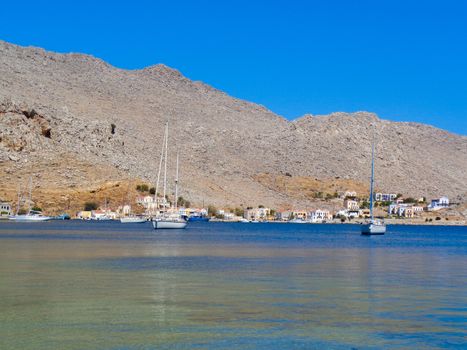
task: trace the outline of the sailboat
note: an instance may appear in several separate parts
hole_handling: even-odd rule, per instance
[[[17,211],[16,215],[9,216],[9,220],[20,222],[40,222],[47,221],[52,219],[52,217],[46,216],[41,213],[41,211],[36,210],[32,210],[31,206],[32,200],[32,177],[30,177],[29,186],[29,191],[28,210],[27,214],[18,214],[21,206],[21,187],[19,187],[18,194],[18,198]]]
[[[177,152],[176,164],[175,193],[174,205],[168,211],[165,201],[166,201],[167,177],[167,164],[168,142],[168,121],[165,127],[165,131],[160,161],[155,194],[157,204],[157,199],[160,175],[163,157],[164,159],[164,168],[163,201],[164,209],[165,211],[156,216],[152,221],[154,229],[183,229],[187,226],[187,222],[179,213],[177,209],[178,191],[179,162],[179,156]]]
[[[375,135],[373,135],[372,148],[371,174],[370,187],[370,219],[367,223],[362,225],[361,230],[361,235],[384,235],[386,231],[386,226],[383,221],[374,218],[374,166],[375,144]]]

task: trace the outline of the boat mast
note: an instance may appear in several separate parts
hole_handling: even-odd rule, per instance
[[[374,163],[375,143],[375,135],[373,130],[372,150],[371,172],[370,191],[370,211],[371,221],[373,221],[374,217],[373,210],[374,190]]]
[[[164,136],[162,142],[161,152],[159,166],[156,184],[156,187],[154,197],[156,205],[158,208],[157,199],[159,189],[160,175],[161,175],[162,165],[164,153],[165,143],[166,137],[166,133],[164,130]],[[167,124],[166,122],[166,126],[167,128]]]
[[[164,201],[166,197],[167,181],[167,161],[168,143],[168,120],[166,124],[165,139],[165,148],[164,167],[164,178],[163,191],[163,195]]]
[[[28,214],[31,210],[32,196],[32,176],[30,176],[29,187],[29,193],[28,210]]]
[[[175,204],[174,206],[176,210],[178,207],[178,187],[179,169],[179,154],[177,151],[176,162],[176,169],[175,186]]]
[[[20,215],[19,214],[21,203],[22,198],[21,193],[21,184],[19,184],[18,187],[18,197],[17,208],[16,215]]]

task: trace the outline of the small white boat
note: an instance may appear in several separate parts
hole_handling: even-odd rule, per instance
[[[123,223],[143,223],[147,222],[147,219],[143,217],[130,216],[126,217],[120,218],[120,222]]]
[[[364,235],[384,235],[386,231],[386,226],[383,222],[376,220],[372,220],[368,223],[362,225],[361,232]]]
[[[288,222],[290,223],[300,224],[304,224],[309,223],[305,220],[301,219],[293,219]]]
[[[11,220],[19,222],[40,222],[47,221],[52,219],[52,217],[43,215],[41,212],[32,210],[27,214],[21,215],[14,215],[9,217],[9,220]]]

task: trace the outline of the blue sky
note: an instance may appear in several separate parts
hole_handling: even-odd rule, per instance
[[[85,52],[101,58],[118,67],[132,69],[162,63],[178,69],[189,78],[203,81],[234,96],[264,105],[290,120],[307,113],[326,114],[335,111],[352,111],[365,110],[375,112],[385,119],[428,123],[467,136],[467,1],[460,0],[426,1],[336,1],[243,1],[174,1],[99,2],[81,1],[72,4],[50,1],[18,2],[8,1],[1,5],[0,39],[22,45],[33,45],[60,52]]]

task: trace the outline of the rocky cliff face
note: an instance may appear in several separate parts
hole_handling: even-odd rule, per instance
[[[374,128],[378,142],[377,181],[379,190],[405,193],[414,196],[434,196],[446,194],[452,197],[465,194],[467,182],[467,137],[452,134],[426,125],[385,121],[370,113],[335,113],[328,116],[305,116],[291,123],[261,106],[236,99],[202,83],[189,80],[176,71],[163,65],[157,65],[141,70],[121,70],[90,56],[78,54],[56,54],[36,48],[24,48],[0,41],[0,171],[7,175],[0,177],[4,188],[13,188],[19,180],[14,173],[27,174],[27,169],[36,173],[38,186],[75,187],[91,186],[97,181],[130,177],[155,182],[164,124],[168,120],[170,127],[169,153],[173,155],[169,164],[172,176],[176,149],[181,153],[181,173],[182,195],[196,202],[204,201],[221,205],[281,205],[306,202],[308,198],[299,198],[271,184],[267,185],[257,179],[266,173],[270,179],[288,174],[327,181],[339,179],[352,180],[359,185],[368,181],[370,166],[370,143]],[[88,175],[91,168],[95,175]]]

